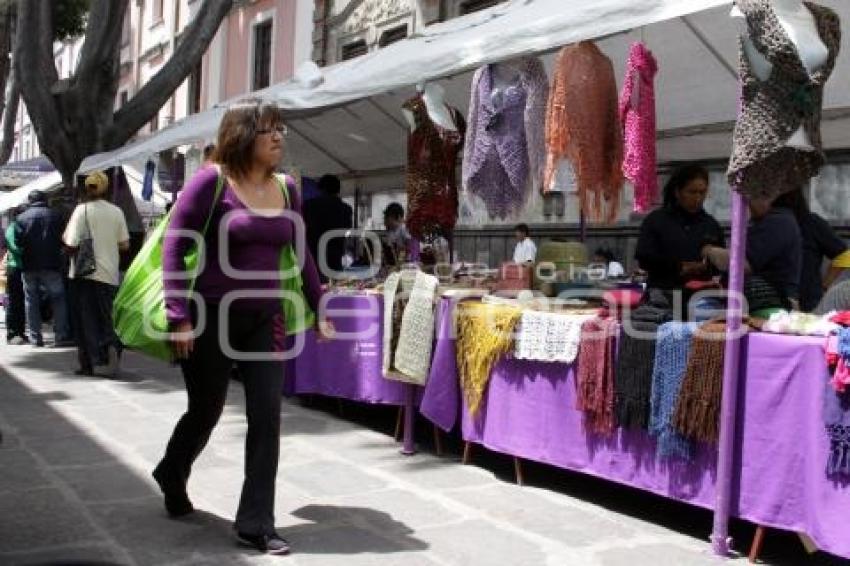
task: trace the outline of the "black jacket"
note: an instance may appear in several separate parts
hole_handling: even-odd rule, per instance
[[[680,274],[683,262],[696,262],[702,260],[701,253],[702,247],[708,244],[724,247],[725,239],[720,225],[715,218],[704,211],[693,214],[689,213],[677,206],[673,205],[656,210],[647,216],[642,223],[636,253],[640,267],[648,273],[647,287],[668,290],[681,289],[685,283]]]
[[[29,206],[26,211],[16,218],[15,240],[20,248],[24,272],[43,270],[62,271],[64,264],[62,249],[62,241],[63,221],[62,216],[57,210],[49,208],[45,202],[37,202]]]
[[[306,227],[308,247],[320,268],[320,277],[323,282],[327,280],[326,274],[322,273],[318,247],[319,241],[322,235],[332,230],[350,229],[352,227],[353,213],[352,208],[338,197],[334,196],[321,196],[305,202],[303,206],[303,214]],[[345,243],[343,238],[337,237],[330,240],[325,250],[328,267],[336,271],[342,271],[342,260],[345,250]]]

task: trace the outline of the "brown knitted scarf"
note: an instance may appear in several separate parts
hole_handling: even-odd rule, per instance
[[[611,434],[615,429],[614,408],[614,358],[616,337],[619,331],[619,325],[616,320],[595,318],[587,321],[582,324],[576,379],[577,393],[577,409],[585,412],[586,426],[588,430],[602,434]]]
[[[708,322],[697,329],[693,337],[685,374],[677,402],[673,419],[674,427],[686,437],[706,443],[716,443],[719,436],[719,419],[721,404],[726,328],[726,322]]]

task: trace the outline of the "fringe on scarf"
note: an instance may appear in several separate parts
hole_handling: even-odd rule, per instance
[[[827,425],[826,427],[830,440],[830,452],[827,464],[827,473],[831,476],[841,475],[842,476],[850,476],[850,426],[838,425]]]
[[[485,391],[489,381],[492,368],[496,361],[513,347],[514,330],[520,319],[523,311],[519,308],[501,305],[490,305],[472,302],[459,304],[457,324],[458,333],[456,355],[462,390],[470,413],[474,415],[478,412]]]
[[[703,325],[695,332],[688,360],[686,372],[680,391],[673,420],[675,428],[686,437],[705,443],[715,444],[719,436],[719,420],[722,396],[723,366],[725,346],[725,323],[710,322]]]
[[[627,332],[621,337],[615,382],[615,411],[617,424],[624,428],[648,429],[652,383],[652,376],[655,356],[657,324],[632,321],[632,327],[641,333],[653,333],[652,338],[641,336],[630,336]]]

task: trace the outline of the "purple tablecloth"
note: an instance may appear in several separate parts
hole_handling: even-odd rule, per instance
[[[827,376],[821,339],[754,334],[745,340],[739,408],[739,423],[732,514],[761,525],[807,533],[824,550],[850,559],[850,524],[846,519],[850,504],[850,485],[831,482],[825,474],[828,444],[821,416],[821,401]],[[576,410],[574,373],[571,366],[504,359],[495,366],[480,414],[473,420],[463,408],[462,431],[464,439],[496,451],[608,479],[707,508],[714,504],[715,450],[705,447],[697,451],[693,464],[678,460],[660,461],[655,458],[655,441],[643,432],[619,432],[609,439],[585,432],[582,413]],[[430,379],[419,411],[446,431],[455,425],[459,395],[454,341],[450,339],[449,305],[443,303],[441,324]]]
[[[328,301],[329,318],[335,325],[337,337],[329,341],[318,341],[315,333],[309,332],[304,337],[304,348],[298,356],[287,364],[284,394],[316,394],[375,404],[404,405],[406,387],[402,383],[386,380],[382,374],[382,301],[380,296],[350,295],[338,295]]]

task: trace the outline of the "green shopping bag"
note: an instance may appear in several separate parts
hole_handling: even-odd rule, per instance
[[[132,262],[118,291],[113,306],[113,323],[117,335],[125,347],[136,350],[162,360],[171,361],[174,356],[167,339],[169,330],[165,309],[163,280],[162,253],[164,237],[171,216],[170,212],[155,229]],[[286,246],[281,253],[280,268],[282,273],[291,275],[281,280],[281,289],[289,292],[282,295],[282,308],[285,318],[287,333],[303,332],[314,324],[315,315],[309,308],[303,295],[302,280],[297,265],[297,259],[292,246]],[[207,232],[215,204],[219,199],[223,186],[223,176],[219,174],[212,207],[206,221],[203,234]],[[198,263],[198,251],[194,247],[184,259],[187,272],[194,273]],[[289,197],[286,185],[279,180],[288,208]],[[190,290],[194,285],[194,278],[190,285]]]

